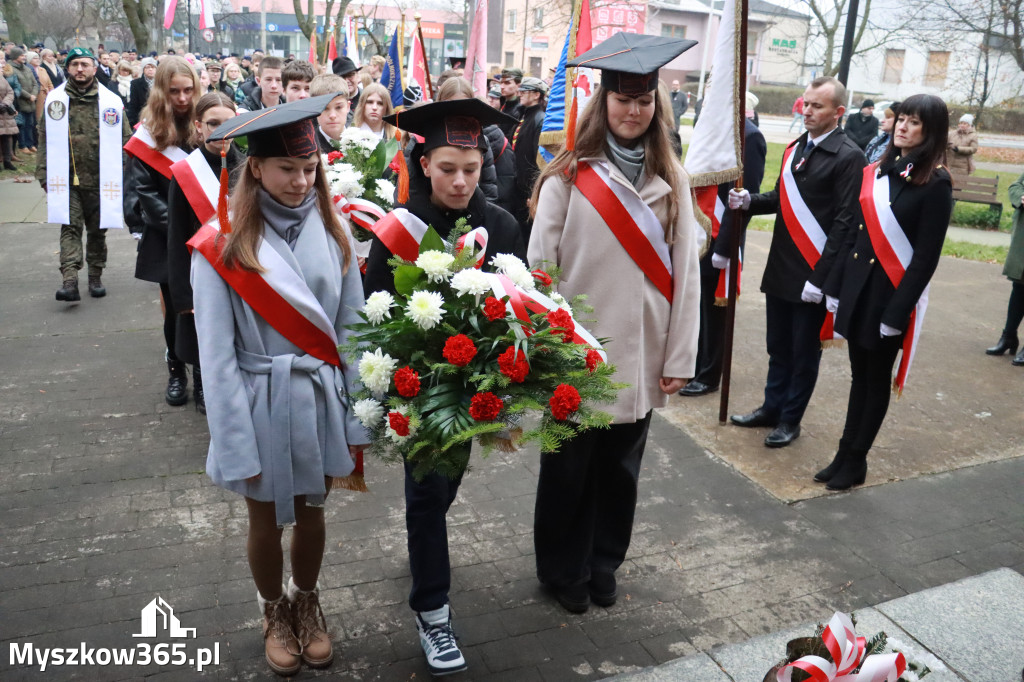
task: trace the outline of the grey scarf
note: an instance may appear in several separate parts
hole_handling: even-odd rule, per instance
[[[303,224],[310,211],[316,209],[316,191],[310,191],[299,206],[293,208],[283,205],[263,189],[259,188],[260,206],[266,224],[270,226],[289,246],[293,251]]]
[[[644,177],[644,170],[645,150],[641,144],[632,149],[621,146],[609,131],[606,137],[611,159],[638,191]]]

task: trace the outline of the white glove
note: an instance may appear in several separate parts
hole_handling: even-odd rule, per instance
[[[839,299],[835,297],[825,295],[826,304],[826,308],[828,312],[835,314],[837,311],[839,303]]]
[[[714,269],[724,269],[728,267],[730,259],[716,253],[712,255],[711,263]]]
[[[130,232],[130,236],[137,241],[140,241],[142,237],[142,233],[140,232]]]
[[[880,326],[880,337],[889,337],[898,335],[902,333],[902,331],[882,323]]]
[[[728,207],[733,210],[737,209],[748,210],[751,202],[750,193],[745,189],[731,189],[729,192],[728,203]]]
[[[820,303],[823,295],[821,289],[815,286],[808,281],[806,281],[801,296],[801,300],[808,303]]]

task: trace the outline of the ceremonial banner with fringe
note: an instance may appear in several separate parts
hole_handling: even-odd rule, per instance
[[[566,62],[593,48],[593,40],[589,0],[577,0],[574,4],[573,12],[549,94],[541,131],[539,152],[546,163],[555,157],[550,151],[544,149],[543,145],[558,145],[565,141],[570,124],[585,108],[599,80],[594,70],[587,67],[567,67]]]

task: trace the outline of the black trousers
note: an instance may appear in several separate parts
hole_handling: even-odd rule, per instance
[[[175,312],[171,300],[169,286],[165,281],[159,284],[164,306],[164,319],[163,330],[167,351],[167,359],[170,361],[178,361],[179,358],[176,352],[176,346],[177,326],[178,316]]]
[[[766,293],[766,343],[769,356],[769,365],[765,389],[764,409],[781,423],[799,424],[814,391],[821,357],[820,331],[827,312],[824,305],[789,301]]]
[[[454,479],[435,473],[426,476],[418,483],[412,475],[413,466],[408,461],[404,462],[407,538],[412,584],[409,602],[411,608],[418,612],[435,610],[447,604],[451,581],[446,518],[446,513],[455,499],[462,479],[461,473]]]
[[[901,347],[903,335],[881,339],[879,347],[869,350],[852,341],[848,341],[852,378],[846,421],[840,443],[841,449],[867,452],[872,446],[886,415],[892,393],[892,372],[897,355]]]
[[[726,307],[715,305],[715,295],[721,271],[710,267],[705,268],[702,262],[701,280],[700,322],[697,359],[694,380],[712,387],[720,386],[723,364],[723,350]]]
[[[641,421],[614,425],[607,429],[592,429],[563,444],[558,452],[542,454],[536,501],[534,535],[538,578],[545,586],[562,587],[586,583],[595,572],[614,573],[623,561],[630,543],[637,496],[638,477],[651,417],[650,411]]]

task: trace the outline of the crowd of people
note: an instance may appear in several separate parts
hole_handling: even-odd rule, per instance
[[[918,341],[928,293],[953,205],[947,156],[972,147],[968,136],[951,145],[947,107],[938,97],[917,94],[889,107],[880,128],[869,100],[842,126],[847,96],[842,82],[828,77],[811,81],[798,104],[804,132],[787,147],[772,190],[762,192],[767,145],[751,114],[745,122],[744,190],[717,188],[725,212],[708,236],[696,221],[688,178],[680,163],[678,125],[688,97],[660,81],[658,69],[691,46],[687,41],[655,37],[643,47],[629,46],[619,34],[575,59],[601,71],[601,82],[578,119],[574,140],[541,169],[538,153],[549,83],[512,68],[501,70],[486,93],[477,93],[456,68],[440,74],[430,103],[412,102],[397,115],[376,58],[362,68],[343,56],[323,70],[304,61],[256,54],[204,60],[186,53],[144,57],[75,47],[60,55],[4,49],[19,85],[17,132],[4,132],[5,150],[37,154],[36,178],[47,193],[48,221],[60,224],[60,301],[79,302],[78,273],[87,267],[89,295],[105,297],[106,229],[126,226],[138,242],[135,277],[159,285],[167,371],[166,402],[178,406],[188,403],[190,365],[193,404],[208,416],[211,440],[206,469],[214,483],[245,497],[249,522],[247,557],[257,591],[268,665],[279,675],[329,665],[335,656],[318,595],[326,533],[323,506],[336,480],[351,475],[370,435],[349,408],[359,375],[342,359],[309,352],[310,332],[286,312],[296,310],[336,347],[347,339],[368,294],[394,291],[393,244],[379,235],[359,244],[330,192],[321,156],[337,149],[346,126],[358,127],[379,139],[400,138],[409,196],[396,196],[395,209],[446,238],[463,218],[488,228],[485,264],[503,253],[559,268],[563,296],[587,295],[618,380],[629,384],[607,408],[614,420],[609,431],[579,434],[541,457],[534,531],[538,580],[555,601],[573,614],[617,603],[617,572],[629,548],[643,454],[653,409],[664,406],[671,395],[700,396],[716,390],[722,377],[720,284],[730,265],[729,236],[756,214],[776,214],[761,290],[766,296],[768,369],[762,405],[731,420],[736,426],[771,428],[763,444],[783,448],[800,436],[800,423],[815,388],[822,346],[840,334],[847,340],[853,377],[843,433],[831,462],[814,477],[836,491],[865,482],[868,455],[886,414],[894,379],[901,390]],[[405,464],[405,496],[413,619],[431,674],[445,675],[467,667],[452,626],[446,517],[463,475],[415,477]],[[1024,315],[1023,258],[1006,265],[1014,285],[1004,336],[992,353],[1018,350],[1016,329]],[[291,575],[285,583],[282,527],[291,526]],[[244,154],[231,140],[246,137]]]

